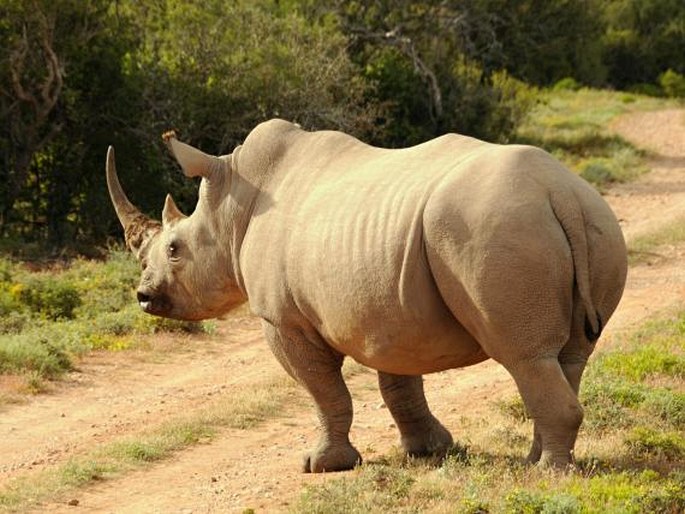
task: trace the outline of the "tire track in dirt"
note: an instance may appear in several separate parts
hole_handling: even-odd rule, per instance
[[[176,413],[193,411],[205,405],[208,394],[230,394],[231,386],[249,387],[251,381],[282,372],[262,338],[258,322],[241,310],[220,324],[219,337],[203,337],[186,353],[171,352],[159,362],[130,362],[131,354],[97,356],[83,363],[81,372],[52,394],[0,413],[0,484],[19,474],[12,466],[41,458],[47,461],[42,467],[58,463],[123,434],[133,434]],[[247,508],[270,512],[284,510],[295,501],[303,486],[338,478],[344,474],[306,475],[299,472],[300,456],[316,442],[316,417],[308,399],[287,408],[283,415],[248,430],[223,429],[214,441],[187,449],[166,460],[113,479],[84,488],[69,495],[79,500],[78,512],[240,512]],[[617,186],[606,197],[621,219],[628,240],[668,222],[682,210],[685,170],[683,111],[664,111],[655,113],[637,113],[618,120],[613,129],[651,151],[654,171],[632,184]],[[460,428],[471,419],[486,415],[493,399],[509,397],[516,389],[505,370],[490,360],[473,367],[426,376],[426,392],[433,410],[459,441]],[[685,299],[684,244],[671,248],[657,265],[641,265],[630,269],[625,296],[608,328],[601,348],[610,346],[616,334]],[[355,404],[355,418],[350,437],[368,461],[388,454],[398,443],[398,434],[377,390],[375,373],[362,372],[348,380]],[[75,512],[61,499],[36,509],[41,512]],[[45,455],[60,448],[57,456],[51,460]]]

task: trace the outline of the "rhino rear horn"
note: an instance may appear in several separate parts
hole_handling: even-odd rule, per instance
[[[189,177],[195,177],[199,176],[210,180],[213,173],[218,169],[221,164],[221,160],[217,157],[205,153],[200,150],[178,140],[174,131],[167,131],[162,137],[170,151],[182,168],[185,175]]]
[[[164,226],[170,225],[182,219],[187,217],[180,210],[177,206],[171,195],[167,194],[165,201],[164,207],[162,213],[162,222]]]
[[[126,242],[127,246],[135,253],[137,257],[140,257],[140,251],[149,237],[158,231],[160,227],[160,223],[143,214],[129,201],[120,184],[116,169],[114,148],[110,146],[107,153],[106,170],[106,176],[109,193],[118,218],[124,230]]]

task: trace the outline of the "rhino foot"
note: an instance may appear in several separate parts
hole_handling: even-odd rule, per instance
[[[360,453],[349,443],[346,445],[326,446],[317,448],[311,452],[305,455],[303,463],[303,471],[306,473],[317,473],[349,470],[362,463],[362,459]]]
[[[444,457],[452,446],[454,442],[450,433],[440,422],[433,418],[433,422],[428,430],[415,432],[410,434],[403,434],[401,439],[403,447],[409,457],[424,457],[431,456]]]

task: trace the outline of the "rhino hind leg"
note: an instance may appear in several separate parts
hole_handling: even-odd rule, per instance
[[[378,372],[379,387],[383,398],[400,431],[402,444],[408,456],[436,456],[443,457],[454,443],[451,434],[430,412],[424,393],[422,376],[404,376]]]
[[[580,359],[566,359],[562,356],[560,359],[560,363],[564,376],[575,393],[577,399],[581,378],[586,364],[586,360]],[[537,422],[534,423],[533,440],[532,445],[526,461],[532,464],[538,463],[541,460],[543,447],[542,442],[542,436]],[[571,451],[574,448],[572,444]],[[575,441],[575,436],[573,440]]]
[[[508,368],[518,387],[527,410],[534,423],[534,441],[528,457],[529,462],[537,462],[541,465],[563,468],[573,464],[573,451],[578,431],[583,419],[583,411],[578,401],[576,388],[572,387],[561,364],[557,358],[550,357],[522,363]]]
[[[286,371],[310,393],[316,405],[321,431],[320,439],[316,447],[304,456],[303,469],[305,473],[315,473],[347,470],[361,464],[361,455],[349,442],[349,433],[353,416],[352,400],[341,373],[343,356],[324,344],[313,343],[298,331],[294,334],[284,334],[267,322],[263,322],[264,331],[272,351]]]

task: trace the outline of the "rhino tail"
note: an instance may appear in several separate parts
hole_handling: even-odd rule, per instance
[[[595,342],[599,337],[603,328],[603,322],[594,305],[591,294],[589,263],[589,251],[584,214],[581,205],[573,192],[566,190],[556,190],[551,195],[551,206],[555,216],[562,228],[569,243],[574,267],[575,281],[582,302],[585,308],[585,316],[584,331],[588,341]]]

